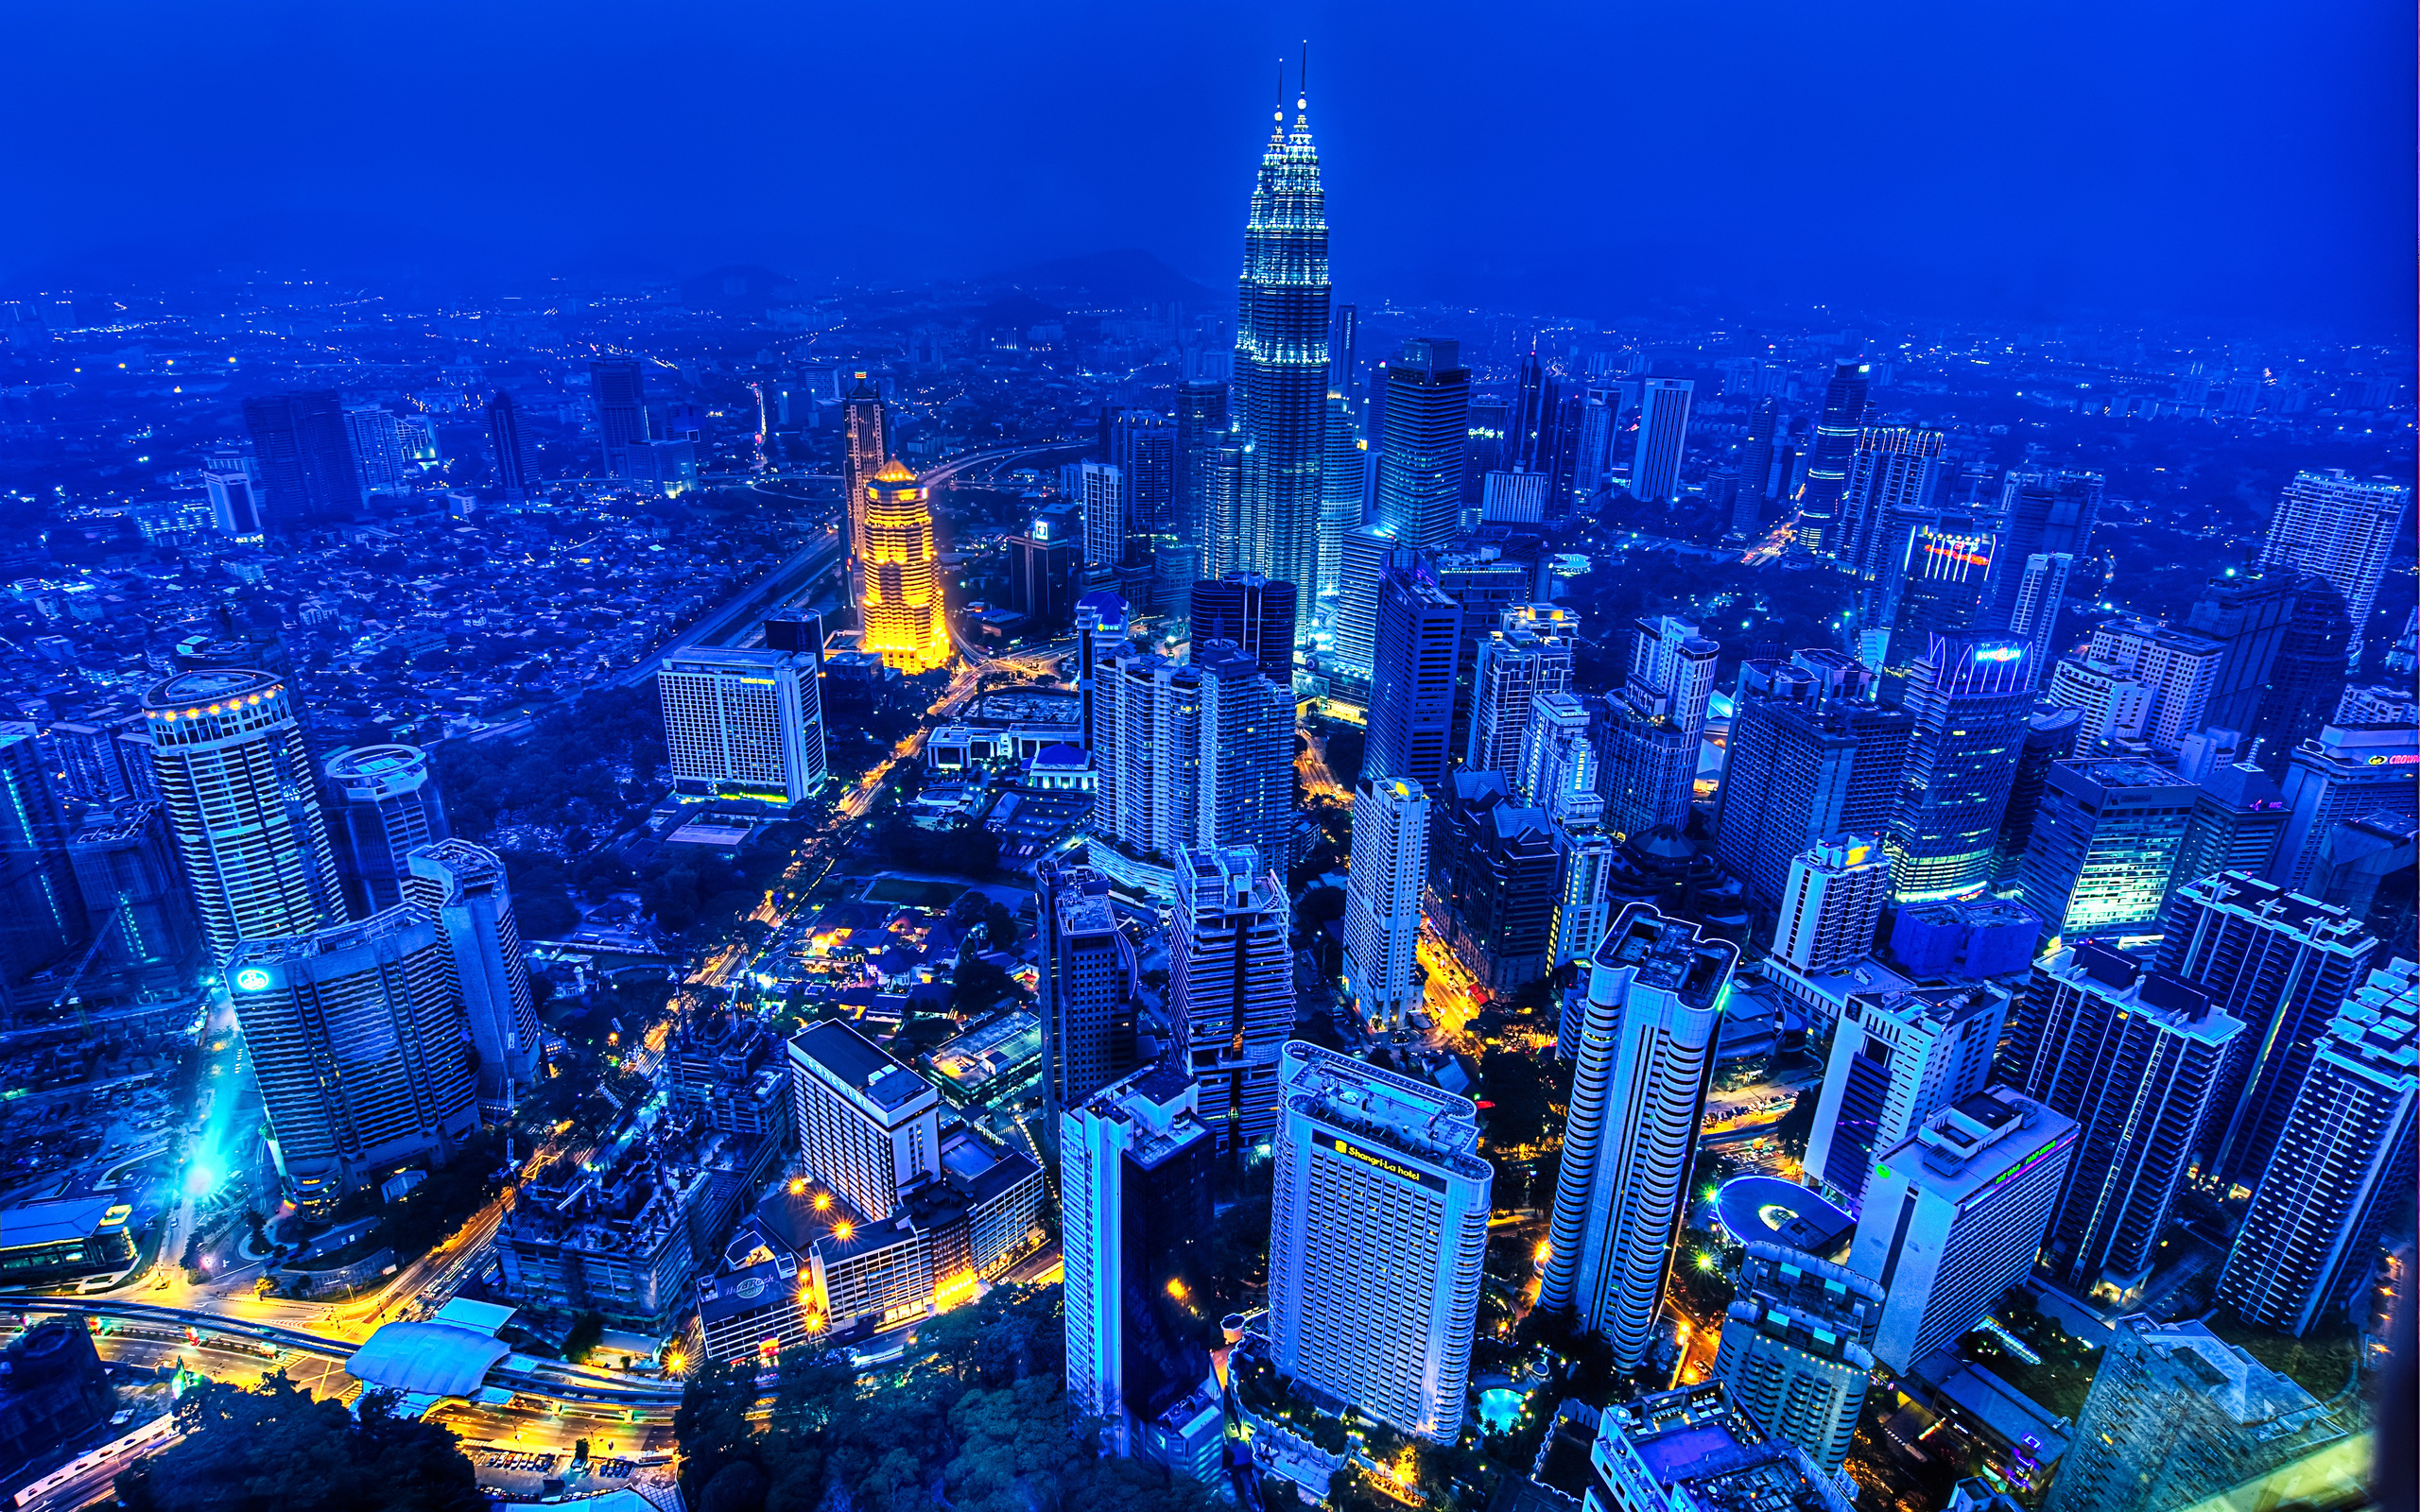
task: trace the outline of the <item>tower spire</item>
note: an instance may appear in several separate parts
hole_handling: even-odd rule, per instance
[[[1281,56],[1276,62],[1276,94],[1274,118],[1281,129],[1283,125],[1283,60]]]
[[[1302,45],[1301,60],[1298,72],[1298,110],[1306,109],[1307,94],[1307,39],[1304,39]]]

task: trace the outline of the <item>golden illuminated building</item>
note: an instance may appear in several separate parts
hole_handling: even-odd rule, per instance
[[[928,490],[903,465],[894,459],[876,473],[867,487],[864,501],[863,650],[878,654],[892,667],[914,674],[945,665],[951,658]]]

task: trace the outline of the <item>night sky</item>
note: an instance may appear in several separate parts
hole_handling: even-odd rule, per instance
[[[1276,59],[1311,41],[1311,119],[1324,161],[1339,299],[1457,300],[1599,317],[1668,303],[1815,301],[1912,314],[2319,322],[2350,336],[2409,336],[2414,215],[2413,13],[2408,0],[1902,4],[1438,5],[636,4],[526,0],[337,7],[312,3],[9,6],[12,146],[0,161],[0,291],[194,276],[238,267],[415,276],[477,288],[545,274],[679,276],[742,262],[809,277],[918,278],[1004,270],[1041,259],[1136,246],[1220,291],[1232,285],[1251,174],[1270,118]]]

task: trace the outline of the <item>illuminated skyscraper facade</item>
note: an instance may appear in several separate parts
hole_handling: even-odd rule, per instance
[[[363,921],[278,937],[250,939],[236,946],[228,963],[228,983],[259,1085],[276,1159],[291,1194],[305,1205],[326,1202],[389,1166],[434,1152],[441,1156],[476,1131],[479,1115],[464,1037],[464,1013],[455,960],[437,921],[413,907],[396,907]]]
[[[1251,203],[1239,284],[1235,375],[1242,456],[1240,538],[1233,567],[1299,585],[1319,584],[1319,531],[1329,353],[1330,281],[1323,192],[1304,96],[1299,96],[1290,131],[1280,110],[1265,150]],[[1308,629],[1308,616],[1302,617],[1297,633]]]
[[[1972,895],[1991,882],[1996,838],[2018,763],[2031,700],[2031,672],[2023,644],[2003,638],[1935,636],[1913,667],[1905,703],[1916,725],[1901,797],[1885,836],[1899,902],[1920,902]]]
[[[473,1045],[477,1053],[476,1080],[481,1103],[508,1111],[514,1090],[534,1084],[539,1067],[540,1033],[529,974],[515,922],[504,863],[492,851],[460,839],[445,839],[415,849],[405,859],[404,900],[436,920],[452,953]]]
[[[337,751],[325,764],[326,792],[334,810],[331,828],[353,916],[364,918],[402,902],[406,853],[417,847],[447,837],[449,831],[426,754],[411,745],[381,744]]]
[[[873,475],[864,494],[863,649],[882,656],[888,664],[912,675],[945,665],[952,655],[945,621],[945,606],[927,490],[905,465],[893,460]]]
[[[870,385],[866,371],[855,373],[855,384],[841,404],[844,435],[842,494],[847,503],[847,545],[853,564],[853,577],[868,558],[865,526],[869,488],[889,458],[887,417],[880,394]]]
[[[1289,909],[1279,873],[1263,869],[1260,854],[1249,847],[1189,850],[1178,858],[1175,872],[1176,902],[1170,945],[1169,1005],[1181,1052],[1201,1088],[1200,1116],[1215,1134],[1220,1153],[1239,1157],[1268,1138],[1276,1119],[1278,1053],[1293,1024],[1291,957],[1288,946]]]
[[[1634,1369],[1647,1356],[1689,1194],[1688,1185],[1727,988],[1738,954],[1730,943],[1701,937],[1696,926],[1638,902],[1624,910],[1593,955],[1550,1228],[1550,1250],[1538,1306],[1570,1314],[1577,1329],[1605,1337],[1618,1368]]]
[[[1870,369],[1865,363],[1840,362],[1828,384],[1809,455],[1799,521],[1799,545],[1810,554],[1821,557],[1833,555],[1839,506],[1858,441],[1867,397]]]
[[[749,798],[789,807],[805,801],[821,787],[827,771],[817,657],[811,653],[752,648],[701,648],[667,656],[655,678],[664,714],[669,774],[683,790],[719,797]]]
[[[1432,553],[1449,543],[1460,527],[1470,443],[1471,370],[1461,363],[1460,342],[1436,336],[1409,340],[1396,359],[1387,365],[1375,497],[1377,523],[1391,530],[1399,544]]]
[[[2300,472],[2282,493],[2262,549],[2263,569],[2289,569],[2325,577],[2342,597],[2352,627],[2346,660],[2358,665],[2361,642],[2385,575],[2387,560],[2399,541],[2409,542],[2402,523],[2412,496],[2410,485],[2387,479],[2356,479],[2342,470]]]
[[[214,958],[223,962],[242,939],[304,934],[345,916],[335,857],[289,687],[271,674],[243,668],[183,672],[152,688],[143,707],[153,747],[154,771]]]

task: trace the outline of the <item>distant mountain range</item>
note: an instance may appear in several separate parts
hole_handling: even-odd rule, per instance
[[[1192,280],[1150,252],[1137,249],[1124,249],[1085,255],[1054,259],[973,279],[980,286],[1016,289],[1035,298],[1068,306],[1125,307],[1175,302],[1201,309],[1235,299],[1232,291],[1221,294]]]

